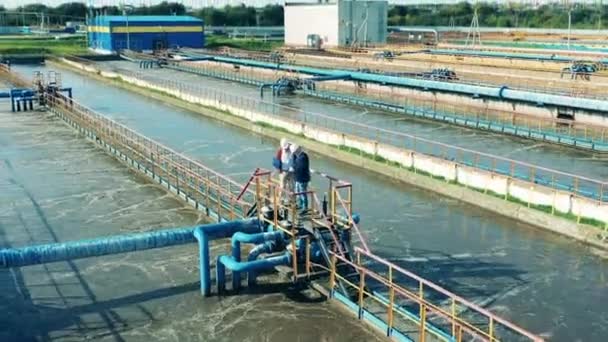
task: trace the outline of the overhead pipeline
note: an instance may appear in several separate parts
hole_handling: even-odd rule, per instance
[[[87,240],[83,240],[71,242],[38,245],[19,248],[0,249],[0,267],[18,267],[77,259],[153,249],[195,242],[193,233],[195,229],[203,227],[221,229],[228,225],[235,225],[239,222],[214,224],[198,227],[192,227],[178,228],[126,235],[119,235]]]
[[[540,93],[529,91],[508,89],[505,85],[495,87],[464,84],[460,83],[418,79],[336,69],[325,69],[302,66],[272,63],[252,60],[218,56],[207,56],[211,60],[224,63],[301,73],[316,76],[349,77],[354,81],[358,81],[393,86],[416,88],[426,90],[464,94],[474,97],[482,97],[530,103],[541,106],[552,106],[583,109],[596,112],[608,112],[608,101]]]

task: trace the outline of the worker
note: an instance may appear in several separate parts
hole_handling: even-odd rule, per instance
[[[293,145],[284,138],[282,138],[280,142],[280,155],[276,157],[278,157],[280,161],[280,171],[279,175],[281,187],[282,189],[281,193],[282,197],[288,195],[294,191],[294,184],[293,169],[292,165],[293,161],[291,147]]]
[[[282,155],[285,148],[284,145],[288,144],[287,140],[285,138],[281,138],[279,146],[273,158],[272,162],[273,166],[279,174],[282,170]]]
[[[311,178],[310,173],[309,159],[307,154],[303,151],[301,147],[295,144],[291,144],[291,150],[293,154],[293,166],[295,185],[295,192],[298,193],[297,199],[298,201],[298,206],[302,213],[308,211],[308,199],[307,188]]]

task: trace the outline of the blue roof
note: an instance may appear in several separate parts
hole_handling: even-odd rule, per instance
[[[127,20],[130,22],[163,22],[168,23],[168,22],[191,23],[198,23],[202,24],[203,20],[195,17],[189,16],[174,16],[168,15],[164,16],[156,15],[136,15],[132,16],[100,16],[96,18],[97,22],[105,23],[114,22],[126,22]]]

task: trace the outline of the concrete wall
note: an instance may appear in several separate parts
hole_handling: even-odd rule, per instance
[[[303,136],[309,141],[319,142],[316,148],[320,150],[322,145],[341,146],[374,155],[398,164],[396,168],[386,165],[376,171],[391,176],[405,169],[410,169],[407,173],[421,174],[413,184],[453,197],[459,198],[465,201],[544,228],[600,246],[604,246],[596,237],[600,230],[596,228],[581,229],[581,225],[564,223],[569,222],[538,210],[524,211],[532,206],[544,206],[555,212],[570,213],[579,218],[589,218],[608,223],[608,203],[599,203],[590,199],[575,197],[570,193],[507,177],[453,162],[384,144],[360,137],[269,114],[257,112],[255,108],[243,108],[217,100],[204,98],[174,89],[169,89],[146,81],[112,72],[97,71],[94,67],[68,62],[71,66],[109,78],[118,78],[142,88],[153,89],[194,104],[220,109],[249,122],[261,122],[286,130],[296,136]],[[360,154],[360,164],[379,164]],[[524,203],[520,204],[508,202],[507,198],[514,198]],[[338,154],[335,149],[327,154],[333,157]],[[442,178],[439,183],[427,175]],[[472,194],[465,189],[473,189]]]
[[[323,46],[338,46],[339,42],[338,25],[338,4],[312,4],[308,5],[287,3],[284,7],[285,37],[285,45],[303,46],[307,46],[307,38],[309,34],[317,34],[321,37]]]

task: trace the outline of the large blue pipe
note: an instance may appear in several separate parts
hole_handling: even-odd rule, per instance
[[[119,235],[87,240],[31,246],[19,248],[0,249],[0,267],[18,267],[46,263],[115,254],[159,248],[195,242],[193,232],[197,229],[223,229],[227,226],[238,224],[237,222],[213,224],[199,227],[192,227],[178,228],[126,235]]]
[[[241,262],[241,243],[258,244],[266,242],[275,242],[280,239],[284,239],[284,232],[276,230],[278,231],[253,234],[249,234],[241,232],[238,232],[233,235],[231,241],[232,252],[232,256],[236,262]],[[240,287],[241,281],[240,272],[233,272],[233,289],[237,291]]]
[[[341,77],[349,75],[352,80],[357,81],[367,82],[437,91],[459,93],[468,95],[510,100],[531,103],[538,105],[549,105],[597,111],[608,112],[608,101],[549,94],[520,90],[511,90],[504,86],[499,87],[481,86],[450,82],[445,82],[383,75],[336,69],[324,69],[293,65],[288,65],[236,58],[215,56],[209,56],[211,60],[219,62],[256,67],[262,68],[283,70],[318,76],[332,76]]]
[[[513,59],[540,60],[546,61],[567,62],[574,62],[578,59],[571,57],[541,54],[520,53],[516,53],[493,51],[476,51],[452,49],[432,49],[428,52],[432,54],[466,56],[483,57],[493,57]],[[602,64],[607,60],[601,60]]]
[[[257,218],[255,219],[249,219],[240,221],[223,223],[215,225],[211,225],[198,227],[194,230],[194,236],[199,243],[201,292],[205,296],[209,296],[211,292],[210,271],[209,242],[216,239],[225,238],[229,237],[238,232],[250,233],[257,233],[261,232],[261,227]]]
[[[240,262],[236,261],[233,257],[224,255],[217,258],[216,271],[216,279],[218,287],[218,292],[225,290],[225,277],[226,273],[225,269],[227,268],[233,272],[233,276],[237,273],[247,272],[254,278],[258,272],[268,270],[280,265],[289,265],[291,262],[291,254],[286,251],[283,255],[252,261]],[[249,278],[248,281],[249,285],[255,284],[255,279]]]

